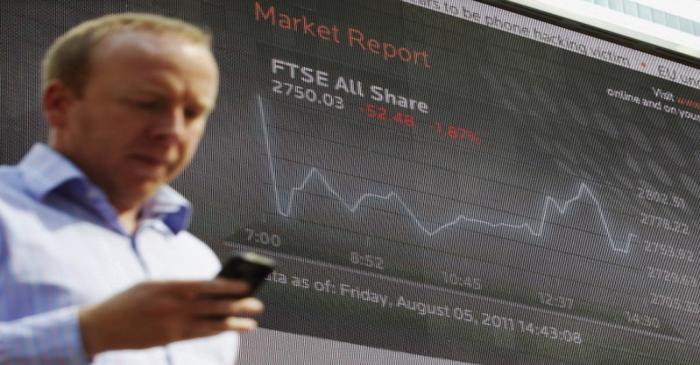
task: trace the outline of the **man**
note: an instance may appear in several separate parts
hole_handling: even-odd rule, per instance
[[[211,299],[224,293],[233,297],[246,291],[245,283],[212,279],[220,268],[219,261],[207,246],[185,231],[190,211],[189,203],[166,184],[181,172],[195,152],[218,93],[218,67],[211,52],[209,36],[196,27],[176,20],[141,13],[106,16],[76,26],[57,40],[47,52],[43,66],[43,112],[50,126],[49,145],[36,144],[17,166],[0,168],[0,364],[232,364],[235,360],[238,338],[235,332],[255,329],[256,323],[251,317],[262,312],[262,303],[256,299]]]

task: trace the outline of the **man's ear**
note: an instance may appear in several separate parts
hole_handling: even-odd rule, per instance
[[[42,109],[45,117],[52,128],[62,128],[67,124],[69,117],[68,115],[71,107],[77,99],[75,94],[71,88],[66,85],[63,81],[55,80],[49,83],[44,89],[42,97]]]

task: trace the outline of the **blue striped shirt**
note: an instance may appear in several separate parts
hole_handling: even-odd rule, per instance
[[[43,144],[36,144],[17,166],[0,166],[0,364],[89,364],[83,350],[77,314],[80,307],[102,301],[144,280],[210,279],[220,268],[219,260],[206,245],[186,231],[191,210],[188,201],[168,186],[162,187],[142,208],[138,230],[131,236],[119,224],[116,212],[103,192],[89,181],[83,173],[65,157]],[[220,335],[141,350],[112,351],[99,354],[93,359],[93,364],[173,364],[234,364],[238,349],[238,334],[227,332]]]

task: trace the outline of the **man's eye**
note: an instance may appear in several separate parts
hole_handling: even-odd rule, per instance
[[[184,110],[185,117],[188,119],[194,119],[200,116],[203,112],[202,108],[194,107],[189,107]]]

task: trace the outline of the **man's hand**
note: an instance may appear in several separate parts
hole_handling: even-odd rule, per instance
[[[235,296],[247,292],[248,286],[243,282],[217,279],[209,281],[184,281],[150,282],[139,284],[96,305],[82,309],[79,313],[79,322],[86,355],[90,358],[102,351],[124,349],[138,349],[166,344],[175,341],[214,335],[227,330],[248,331],[257,328],[257,321],[246,317],[260,314],[263,310],[263,304],[255,298],[231,299],[220,299],[224,295]]]

